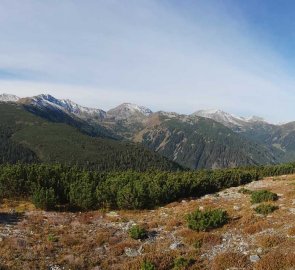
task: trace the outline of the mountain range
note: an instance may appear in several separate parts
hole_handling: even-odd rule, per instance
[[[295,160],[295,121],[282,125],[277,125],[269,123],[257,116],[246,118],[240,117],[218,110],[200,110],[188,115],[161,111],[153,113],[149,108],[129,103],[125,103],[107,111],[97,108],[90,108],[82,106],[68,99],[58,99],[50,95],[44,94],[32,97],[20,98],[14,95],[2,94],[0,98],[0,107],[4,105],[21,108],[29,113],[42,118],[48,122],[70,126],[91,139],[97,138],[143,146],[171,161],[191,169],[208,168],[219,168],[254,165],[271,164]],[[26,145],[25,140],[20,145]],[[28,149],[33,152],[33,149]]]

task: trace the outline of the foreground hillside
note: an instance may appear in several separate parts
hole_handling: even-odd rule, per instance
[[[84,213],[70,213],[37,211],[30,203],[18,201],[4,201],[0,206],[0,256],[2,269],[69,269],[141,269],[145,264],[146,269],[212,269],[216,270],[235,269],[275,270],[282,269],[293,269],[295,265],[295,256],[294,252],[295,242],[295,175],[267,178],[247,184],[244,188],[238,187],[230,188],[217,193],[196,199],[179,201],[154,210],[134,211],[95,211]],[[197,209],[209,209],[221,208],[229,213],[229,222],[222,227],[204,232],[193,231],[187,227],[186,215]],[[255,204],[251,204],[249,194],[244,190],[267,190],[278,194],[278,200],[271,203],[279,208],[272,213],[267,215],[257,214],[254,210]],[[129,236],[128,231],[135,223],[146,229],[148,233],[147,238],[140,240],[134,240]]]

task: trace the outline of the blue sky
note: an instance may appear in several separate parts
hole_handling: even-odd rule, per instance
[[[0,92],[14,93],[20,96],[27,96],[43,93],[50,93],[59,98],[69,98],[83,105],[108,109],[124,102],[131,102],[150,107],[153,111],[160,110],[175,111],[181,113],[191,113],[199,109],[218,108],[241,116],[258,115],[275,122],[295,120],[295,49],[295,2],[279,0],[203,0],[92,0],[81,1],[77,0],[1,0],[0,5]]]

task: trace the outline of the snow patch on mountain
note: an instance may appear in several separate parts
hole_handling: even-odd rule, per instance
[[[108,117],[113,117],[116,119],[127,119],[133,116],[146,116],[146,117],[152,114],[153,113],[149,108],[135,104],[129,103],[124,103],[108,111],[107,114]]]
[[[208,118],[209,118],[225,125],[228,126],[234,125],[235,126],[244,126],[245,124],[257,122],[265,122],[265,120],[264,119],[260,117],[254,116],[247,118],[236,116],[223,111],[221,110],[215,109],[213,110],[200,110],[192,114],[192,115],[197,116]]]
[[[15,95],[8,94],[2,93],[4,94],[0,94],[0,101],[5,102],[17,102],[20,98]]]
[[[54,108],[62,110],[66,112],[66,113],[73,114],[80,118],[94,117],[102,119],[106,116],[106,112],[100,109],[90,108],[81,106],[74,102],[68,99],[57,99],[54,97],[48,94],[42,94],[32,98],[30,102],[31,104],[40,107],[38,108],[47,107]]]

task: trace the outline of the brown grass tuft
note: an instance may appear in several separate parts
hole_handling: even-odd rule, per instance
[[[213,260],[212,266],[211,269],[214,270],[226,270],[230,268],[246,269],[250,269],[250,262],[246,256],[239,253],[230,252],[226,253],[223,253],[216,256]]]
[[[262,221],[258,221],[253,224],[249,225],[244,228],[244,232],[248,234],[254,234],[262,231],[268,228],[269,228],[269,223],[266,221],[260,220]]]
[[[286,240],[283,236],[273,235],[262,235],[264,236],[259,236],[256,240],[258,246],[265,248],[270,248],[275,247],[279,245],[285,241]]]
[[[295,263],[295,255],[294,253],[284,254],[277,251],[274,251],[267,254],[255,265],[254,269],[257,270],[289,270],[294,269]]]

